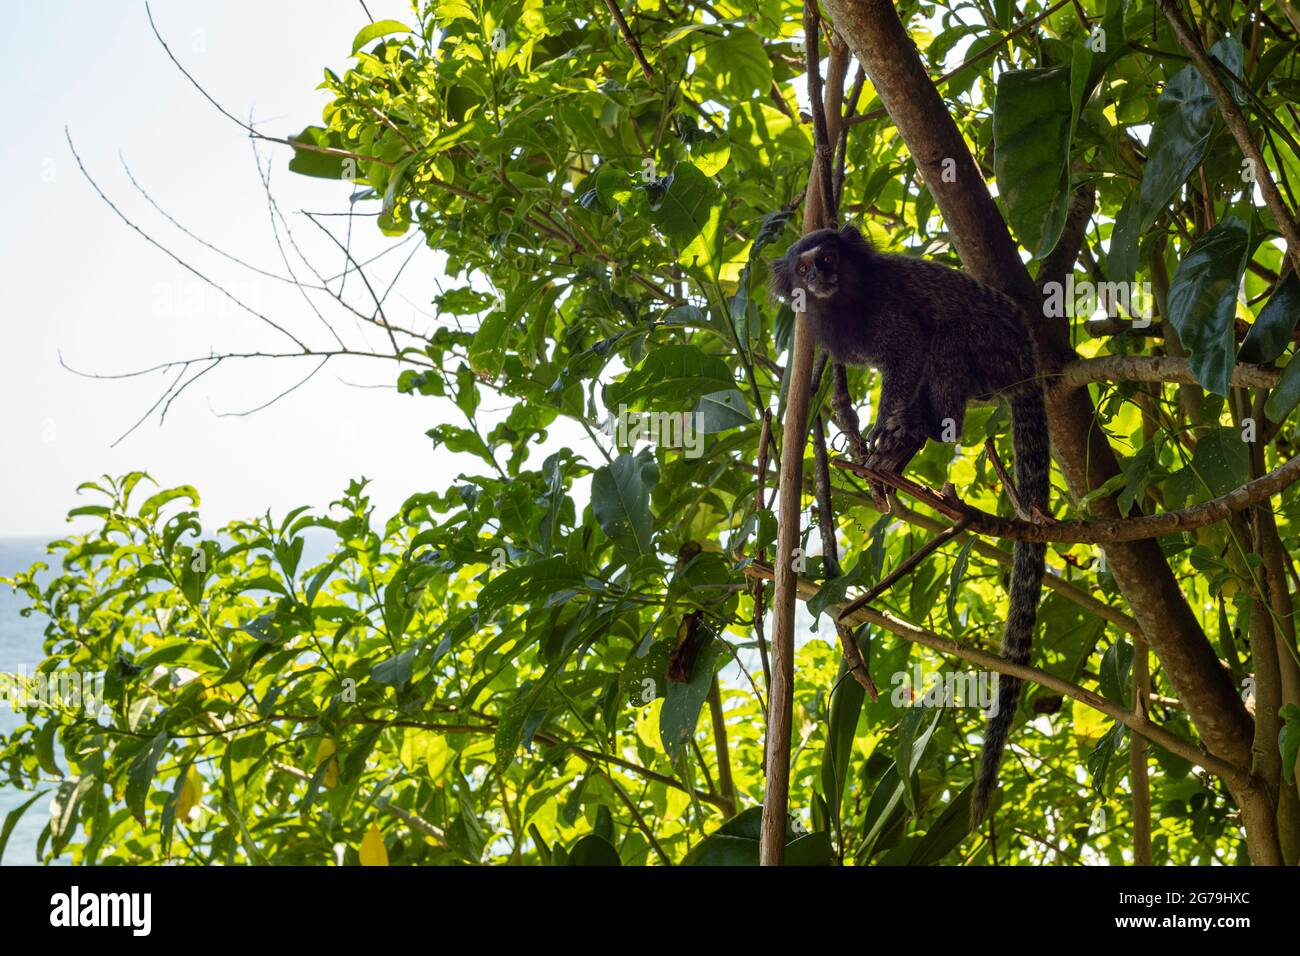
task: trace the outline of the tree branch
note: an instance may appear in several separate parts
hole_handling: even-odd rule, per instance
[[[897,476],[887,476],[845,459],[837,459],[833,464],[870,480],[889,484],[955,520],[967,519],[971,531],[1007,539],[1040,542],[1107,544],[1143,540],[1184,532],[1216,523],[1276,494],[1300,480],[1300,454],[1260,478],[1252,480],[1226,494],[1181,510],[1152,515],[1043,523],[1002,517],[971,506],[955,496],[947,496]]]
[[[1149,740],[1235,785],[1248,784],[1251,780],[1248,772],[1207,753],[1188,741],[1121,705],[1112,702],[1078,685],[1038,668],[1010,662],[995,654],[971,647],[910,624],[885,612],[863,606],[848,616],[853,624],[870,623],[910,641],[975,664],[986,669],[1036,683],[1113,718]],[[806,601],[816,596],[820,590],[818,584],[800,577],[797,582],[799,598]],[[772,567],[755,563],[746,568],[746,575],[767,579],[773,576]],[[844,605],[835,605],[841,612]]]
[[[1073,360],[1062,367],[1057,382],[1065,388],[1077,388],[1092,382],[1109,381],[1166,382],[1193,385],[1199,384],[1192,370],[1188,359],[1168,356],[1122,355],[1109,355],[1095,358]],[[1281,376],[1280,370],[1265,365],[1237,364],[1232,371],[1231,384],[1238,387],[1271,388],[1276,386]]]
[[[633,35],[623,14],[615,0],[604,0],[605,4],[609,10],[624,40],[632,52],[642,71],[645,79],[653,79],[653,71],[644,56],[637,38]]]
[[[789,380],[780,453],[780,494],[778,517],[777,567],[773,599],[772,680],[768,696],[765,760],[767,771],[760,835],[760,865],[782,865],[787,821],[794,681],[795,555],[801,538],[802,463],[809,427],[810,384],[814,351],[813,333],[805,316],[797,313],[789,360]],[[833,200],[827,123],[824,116],[814,127],[818,155],[827,161],[814,163],[805,200],[803,224],[805,233],[829,224],[825,219]],[[816,0],[803,0],[809,75],[810,108],[815,114],[825,108],[820,95],[821,75],[815,53],[817,24]],[[820,195],[820,201],[808,201]]]

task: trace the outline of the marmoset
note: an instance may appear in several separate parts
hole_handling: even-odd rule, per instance
[[[1040,370],[1026,315],[1012,299],[951,267],[905,255],[880,253],[852,226],[814,231],[792,245],[783,258],[773,262],[772,292],[802,306],[816,339],[838,365],[869,365],[883,375],[879,406],[866,439],[864,465],[898,475],[928,439],[955,441],[960,436],[967,402],[1007,399],[1012,412],[1016,495],[1037,520],[1047,520],[1050,454]],[[1044,543],[1015,542],[1007,616],[1000,654],[1005,660],[1028,664],[1047,554]],[[1000,674],[997,711],[988,719],[971,808],[973,821],[983,820],[996,785],[998,765],[1013,723],[1022,681]],[[837,370],[837,391],[841,391],[842,373]]]

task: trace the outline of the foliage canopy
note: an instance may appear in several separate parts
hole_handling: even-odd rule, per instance
[[[645,864],[757,862],[765,693],[745,565],[775,542],[775,520],[754,489],[763,409],[782,419],[784,361],[794,315],[767,302],[765,260],[795,237],[812,155],[812,125],[803,120],[802,6],[786,0],[691,5],[635,0],[624,11],[653,71],[646,78],[604,4],[590,0],[454,0],[416,4],[411,23],[375,22],[356,34],[350,70],[326,74],[323,122],[296,135],[291,170],[351,182],[389,235],[418,230],[460,284],[436,296],[437,330],[396,340],[401,401],[438,397],[461,418],[432,425],[430,440],[476,463],[444,488],[420,491],[381,522],[357,479],[324,514],[305,509],[204,531],[193,487],[157,491],[138,473],[82,486],[94,501],[72,511],[96,527],[51,545],[53,570],[14,580],[47,623],[43,670],[105,673],[105,709],[98,721],[74,708],[38,709],[0,746],[0,764],[14,786],[53,790],[41,855],[90,862]],[[1093,384],[1099,427],[1125,457],[1120,507],[1174,510],[1242,485],[1252,468],[1228,395],[1235,362],[1275,363],[1292,347],[1299,292],[1209,92],[1150,0],[1074,5],[1049,6],[996,2],[898,5],[949,111],[998,191],[1004,216],[1033,267],[1061,240],[1074,187],[1090,182],[1099,197],[1082,259],[1092,281],[1150,281],[1170,354],[1189,354],[1197,385]],[[1130,734],[1111,718],[1031,684],[1004,771],[996,841],[968,830],[965,801],[982,723],[977,709],[901,706],[900,682],[962,666],[874,628],[857,633],[883,695],[873,703],[845,673],[829,617],[798,648],[790,863],[1124,862],[1131,859]],[[931,195],[867,81],[846,139],[842,211],[883,247],[956,262]],[[1053,545],[1048,562],[1059,583],[1040,608],[1036,664],[1131,707],[1132,635],[1077,599],[1081,591],[1123,609],[1114,579],[1091,545]],[[1296,28],[1231,0],[1196,6],[1199,23],[1267,132],[1279,179],[1299,183]],[[942,551],[878,601],[900,619],[978,647],[997,647],[1009,549],[965,540]],[[1247,634],[1259,561],[1228,522],[1160,542],[1197,614],[1238,681],[1253,673]],[[1156,745],[1150,755],[1155,863],[1230,862],[1244,854],[1236,811],[1222,784]],[[877,514],[847,475],[834,476],[844,573],[811,609],[877,580],[925,540],[923,528]],[[930,443],[911,473],[934,486],[950,479],[973,505],[1009,514],[982,442],[1010,448],[1005,411],[973,410],[958,448]],[[595,431],[618,413],[699,413],[701,453],[663,443],[618,447]],[[1137,327],[1100,335],[1082,313],[1068,320],[1082,356],[1152,354],[1154,340]],[[1290,362],[1268,401],[1270,468],[1291,445],[1300,362]],[[1188,740],[1196,733],[1156,666],[1152,717]],[[1294,488],[1274,501],[1284,539],[1300,519]],[[824,581],[815,522],[809,520],[805,577]],[[1279,746],[1294,767],[1300,712],[1291,707]],[[871,398],[874,373],[853,372],[854,393]],[[556,441],[577,426],[593,434],[580,448]],[[508,415],[485,413],[487,397],[508,398]]]

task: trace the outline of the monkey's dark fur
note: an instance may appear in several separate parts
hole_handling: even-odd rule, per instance
[[[865,465],[897,475],[927,441],[960,434],[968,401],[1007,399],[1012,410],[1016,484],[1023,506],[1047,515],[1050,455],[1041,379],[1027,317],[1012,299],[951,267],[917,258],[877,252],[853,226],[814,231],[793,244],[782,259],[773,262],[772,293],[789,298],[802,288],[806,315],[817,340],[840,365],[873,365],[883,376],[879,409],[867,437]],[[1009,605],[1001,651],[1005,660],[1028,664],[1047,553],[1045,544],[1019,541],[1014,546]],[[1001,674],[997,714],[989,719],[972,804],[972,820],[983,820],[997,782],[998,765],[1012,726],[1023,682]]]

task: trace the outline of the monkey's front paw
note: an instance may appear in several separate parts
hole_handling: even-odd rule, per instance
[[[891,422],[885,422],[878,422],[869,429],[865,437],[865,445],[868,452],[873,455],[877,455],[898,443],[899,431]]]
[[[917,424],[905,410],[883,416],[873,425],[868,434],[868,443],[873,452],[889,451],[906,443],[910,435],[917,431]]]
[[[1029,519],[1032,523],[1041,527],[1052,525],[1057,523],[1057,519],[1046,513],[1036,504],[1031,504],[1029,510]]]
[[[867,431],[863,437],[863,442],[865,449],[869,452],[874,452],[880,440],[883,430],[882,425],[878,423],[872,425]]]
[[[844,441],[845,448],[852,460],[860,464],[864,463],[870,454],[870,450],[867,441],[858,433],[840,433]]]

